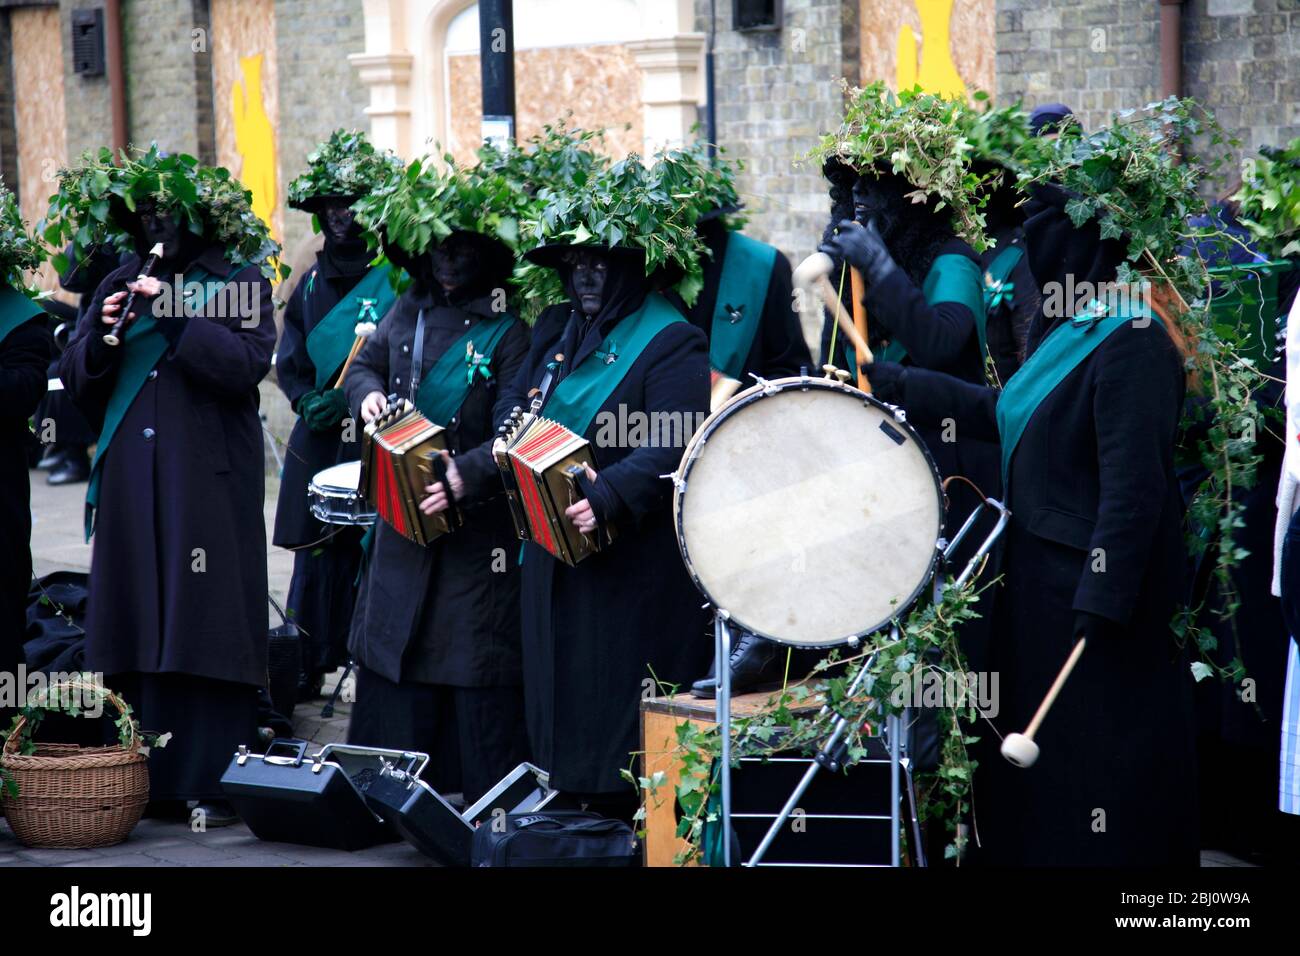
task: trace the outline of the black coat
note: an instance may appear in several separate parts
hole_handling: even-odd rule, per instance
[[[27,595],[32,575],[30,548],[31,529],[30,490],[26,448],[30,433],[28,422],[46,392],[47,382],[46,371],[52,346],[44,314],[40,313],[0,338],[0,667],[12,672],[22,659]]]
[[[1181,531],[1182,506],[1172,460],[1183,394],[1182,359],[1159,324],[1122,326],[1066,377],[1036,410],[1022,435],[1010,469],[1008,499],[1013,518],[1001,544],[1004,585],[997,601],[991,668],[1000,674],[1001,709],[994,722],[999,735],[1023,731],[1076,641],[1075,613],[1088,612],[1111,622],[1110,632],[1090,642],[1037,736],[1042,755],[1033,767],[1023,771],[994,756],[976,773],[976,810],[980,839],[993,863],[1085,865],[1197,865],[1197,836],[1190,670],[1169,628],[1183,591],[1186,558]],[[995,409],[998,392],[914,368],[905,377],[906,406],[913,420],[932,421],[951,415],[966,433],[996,441]]]
[[[356,460],[360,453],[360,426],[345,432],[341,427],[315,433],[300,417],[295,423],[287,446],[277,505],[272,543],[283,548],[301,547],[326,538],[331,529],[314,518],[310,512],[307,490],[309,484],[318,472],[341,462]],[[275,362],[277,384],[292,406],[307,392],[314,390],[317,370],[307,351],[306,339],[313,329],[365,274],[368,268],[363,260],[354,268],[341,267],[322,249],[313,266],[297,284],[286,306],[282,331]]]
[[[353,617],[349,648],[356,662],[390,680],[473,687],[519,684],[519,544],[490,447],[496,424],[493,410],[502,388],[518,374],[528,350],[528,327],[519,321],[502,336],[493,353],[490,379],[477,378],[457,415],[443,425],[450,430],[449,443],[465,485],[460,503],[464,509],[464,525],[425,548],[410,541],[379,520]],[[349,402],[359,422],[361,402],[372,390],[407,397],[411,380],[412,346],[419,308],[426,308],[422,378],[472,322],[494,315],[490,294],[456,308],[411,290],[402,295],[360,352],[343,383]]]
[[[638,747],[638,706],[646,692],[656,693],[652,679],[683,685],[703,673],[712,654],[708,617],[681,561],[672,524],[670,482],[662,477],[676,470],[683,448],[599,446],[595,438],[602,415],[641,412],[706,413],[709,401],[709,369],[705,335],[684,320],[664,328],[645,348],[586,430],[597,460],[591,502],[599,522],[616,524],[618,536],[609,549],[568,568],[533,543],[525,546],[522,591],[524,680],[529,736],[536,762],[551,772],[552,786],[578,793],[609,793],[628,787],[618,776]],[[546,365],[559,349],[572,311],[568,304],[549,308],[537,320],[526,365],[496,409],[502,419],[514,405],[527,407],[526,393],[542,382]],[[638,299],[604,320],[582,348],[563,346],[575,368],[619,319],[641,304]]]
[[[744,364],[742,386],[754,385],[750,373],[769,379],[798,375],[804,367],[811,371],[812,361],[794,305],[791,267],[784,255],[778,251],[771,269],[759,325]],[[711,340],[713,322],[718,306],[717,301],[730,232],[718,224],[704,232],[704,240],[712,254],[703,258],[703,287],[694,305],[688,308],[674,290],[665,295],[698,328]]]
[[[265,487],[258,384],[269,370],[276,337],[271,287],[255,266],[248,266],[230,278],[251,292],[256,310],[251,321],[227,312],[219,296],[206,302],[203,315],[181,321],[181,331],[128,408],[103,462],[87,620],[86,667],[106,673],[179,673],[260,686],[266,680],[267,574],[263,503]],[[104,298],[122,289],[140,270],[139,258],[132,259],[102,282],[83,317],[79,334],[60,360],[60,374],[70,394],[97,430],[102,426],[122,350],[102,345],[100,312]],[[218,247],[204,251],[194,263],[224,279],[231,270]]]

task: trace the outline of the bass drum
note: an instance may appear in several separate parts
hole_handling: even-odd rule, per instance
[[[875,632],[902,615],[925,590],[935,570],[944,515],[940,477],[921,438],[889,407],[851,386],[819,378],[787,378],[743,390],[705,421],[685,449],[675,482],[674,512],[680,552],[696,585],[714,607],[727,611],[734,625],[765,638],[793,646],[829,647]]]

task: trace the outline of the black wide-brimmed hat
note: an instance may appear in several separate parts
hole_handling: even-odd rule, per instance
[[[315,194],[296,201],[290,200],[288,204],[291,208],[314,214],[318,214],[328,206],[335,205],[350,206],[359,199],[360,195],[322,194]]]
[[[524,258],[537,265],[557,270],[566,265],[566,257],[576,251],[589,251],[601,253],[613,259],[644,270],[645,256],[644,250],[628,246],[613,246],[595,243],[547,243],[533,248],[524,254]],[[685,271],[679,264],[671,262],[656,268],[647,278],[647,282],[653,290],[662,290],[670,287],[681,281]]]

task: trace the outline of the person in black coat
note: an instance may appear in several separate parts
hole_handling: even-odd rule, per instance
[[[30,436],[29,420],[47,390],[46,367],[53,348],[42,308],[18,290],[0,284],[0,669],[13,675],[24,660],[23,644],[26,627],[27,594],[32,580],[30,487],[25,448]],[[6,728],[13,711],[0,708],[0,720]]]
[[[522,590],[524,678],[529,736],[536,762],[550,772],[552,786],[579,795],[607,815],[632,816],[638,795],[620,776],[639,746],[638,705],[643,696],[688,681],[703,671],[712,652],[707,615],[681,561],[672,524],[671,483],[663,477],[675,470],[684,447],[671,441],[633,445],[623,436],[608,440],[609,423],[643,415],[651,423],[672,419],[683,444],[708,410],[710,385],[706,337],[651,287],[639,249],[549,245],[528,252],[531,261],[558,270],[571,301],[545,309],[534,327],[532,346],[523,368],[497,404],[497,420],[536,399],[544,417],[558,415],[570,375],[599,373],[598,406],[561,423],[589,439],[596,462],[585,486],[587,497],[568,509],[567,516],[581,532],[599,534],[612,525],[618,534],[608,547],[569,567],[531,541],[524,546]],[[636,333],[650,336],[638,353],[628,351]]]
[[[1004,585],[998,599],[990,666],[1001,673],[1002,705],[993,728],[999,736],[1024,729],[1078,639],[1087,638],[1086,649],[1037,735],[1042,754],[1031,768],[1019,770],[1000,758],[980,764],[975,783],[978,835],[985,863],[1021,865],[1197,865],[1198,849],[1190,670],[1169,626],[1183,592],[1186,555],[1181,531],[1182,509],[1173,458],[1184,390],[1183,359],[1174,338],[1158,320],[1100,311],[1078,318],[1070,307],[1064,316],[1036,318],[1028,337],[1027,363],[1002,393],[929,370],[878,364],[865,367],[884,399],[905,404],[911,419],[927,423],[954,416],[958,429],[1003,445],[1011,523],[1000,545]],[[1112,281],[1125,249],[1115,240],[1102,242],[1095,223],[1053,232],[1059,242],[1028,245],[1031,263],[1040,285],[1074,275],[1077,281]],[[1017,417],[1006,404],[1028,383],[1044,383],[1041,401],[1024,403]],[[1040,214],[1066,223],[1062,201],[1042,207]],[[999,416],[1023,424],[1023,433],[999,432]],[[1054,352],[1063,342],[1080,349],[1067,358]],[[1032,363],[1040,347],[1047,361]]]
[[[726,227],[725,215],[735,207],[715,210],[697,223],[697,231],[709,254],[703,258],[703,287],[695,303],[689,308],[673,289],[664,294],[709,340],[712,375],[732,378],[744,389],[754,384],[754,375],[768,380],[794,376],[813,365],[794,304],[791,269],[788,260],[779,250]],[[730,657],[733,687],[756,689],[780,677],[786,656],[777,645],[742,632]],[[711,699],[716,693],[716,677],[711,665],[707,676],[691,684],[692,695]]]
[[[60,359],[60,374],[73,400],[100,432],[88,497],[88,532],[96,534],[86,621],[85,663],[133,706],[145,729],[173,733],[172,745],[150,755],[151,801],[183,812],[183,801],[200,801],[208,827],[236,820],[222,796],[219,778],[236,747],[256,739],[257,689],[266,684],[267,584],[263,449],[257,385],[269,370],[276,337],[271,288],[258,265],[232,264],[224,249],[181,225],[176,215],[145,200],[132,213],[114,203],[112,214],[133,234],[138,254],[103,280],[82,319],[77,336]],[[138,293],[131,313],[139,316],[119,346],[106,345],[102,336],[121,312],[129,289]],[[138,280],[142,254],[161,241],[164,253],[151,278]],[[187,283],[205,282],[201,293],[182,301],[175,276]]]
[[[344,390],[332,387],[342,368],[318,369],[312,354],[346,357],[358,320],[383,317],[378,295],[389,291],[383,286],[368,298],[352,295],[353,290],[371,270],[371,254],[349,207],[356,197],[313,197],[299,206],[319,217],[325,245],[288,300],[275,364],[277,384],[299,416],[287,445],[272,539],[274,546],[294,550],[294,567],[287,600],[287,611],[304,636],[302,696],[318,695],[324,675],[344,664],[361,556],[361,533],[357,528],[323,525],[311,512],[306,489],[318,472],[342,462],[355,461],[360,455],[359,425],[350,417]],[[318,343],[310,350],[307,340],[332,334],[338,343]],[[345,321],[321,325],[337,308]]]
[[[528,327],[499,309],[514,259],[505,244],[479,233],[456,232],[418,258],[386,243],[386,254],[410,273],[413,282],[362,349],[343,382],[349,404],[366,424],[387,408],[389,394],[409,399],[449,431],[448,485],[464,523],[423,548],[378,520],[352,622],[349,648],[359,670],[348,738],[353,743],[426,752],[433,758],[426,779],[441,792],[460,792],[471,803],[528,756],[521,689],[518,542],[491,449],[498,395],[519,372],[528,349]],[[441,420],[411,397],[418,326],[423,315],[419,394],[435,388],[450,416]],[[431,484],[420,508],[431,514],[449,505],[444,487]],[[487,364],[467,365],[467,342]]]

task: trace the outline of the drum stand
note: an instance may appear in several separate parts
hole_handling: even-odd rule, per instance
[[[718,676],[716,699],[716,719],[721,735],[720,801],[724,866],[732,866],[731,762],[730,613],[724,609],[715,607],[715,672]],[[899,715],[891,714],[885,717],[883,735],[888,747],[890,770],[890,867],[901,865],[900,824],[902,774],[906,773],[912,831],[919,865],[925,865],[921,843],[910,761],[901,742],[903,722]],[[758,866],[819,771],[823,769],[838,771],[843,768],[846,749],[841,740],[848,729],[848,719],[840,715],[836,720],[828,737],[751,857],[743,865]],[[1004,530],[1011,512],[999,501],[986,497],[965,521],[950,543],[941,539],[936,543],[945,561],[949,560],[986,509],[998,513],[997,523],[951,586],[960,588],[974,575]],[[872,658],[868,658],[845,692],[848,699],[871,688],[867,686]],[[939,600],[945,588],[939,574],[934,582],[934,599]],[[897,623],[890,625],[891,640],[900,639]],[[823,718],[831,709],[827,703],[818,716]],[[859,638],[849,643],[856,646]]]

